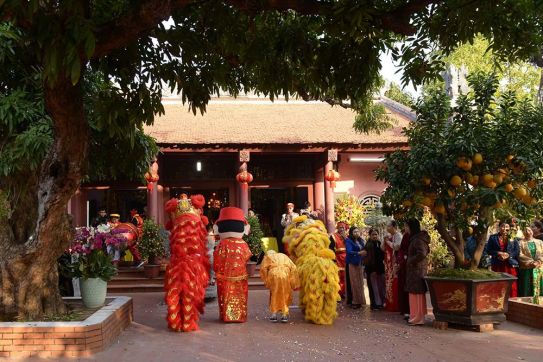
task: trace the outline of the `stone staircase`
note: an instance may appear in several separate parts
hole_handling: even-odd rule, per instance
[[[132,267],[120,266],[118,270],[118,275],[108,282],[107,292],[120,294],[125,293],[140,293],[163,292],[164,276],[164,271],[161,271],[159,277],[151,279],[145,277],[144,275],[143,268],[137,269]],[[257,265],[257,269],[254,275],[249,278],[249,290],[260,290],[265,289],[264,284],[259,276],[259,268]]]

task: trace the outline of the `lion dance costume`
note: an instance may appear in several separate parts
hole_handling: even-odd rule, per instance
[[[320,221],[310,219],[304,215],[294,219],[292,224],[286,230],[284,239],[289,245],[290,256],[296,264],[300,280],[301,287],[299,292],[300,306],[304,311],[306,320],[318,324],[331,325],[337,315],[337,302],[341,300],[339,293],[340,288],[338,267],[335,262],[335,253],[329,249],[330,241],[324,224]]]
[[[202,215],[202,208],[205,203],[203,196],[195,195],[188,199],[185,194],[179,199],[172,199],[166,203],[165,209],[171,215],[166,227],[170,232],[170,245],[171,255],[169,264],[166,270],[164,287],[166,292],[165,300],[167,305],[167,322],[170,329],[176,331],[193,331],[198,329],[198,323],[200,315],[204,310],[205,303],[204,298],[209,279],[209,264],[206,246],[206,226],[208,222],[207,218]]]

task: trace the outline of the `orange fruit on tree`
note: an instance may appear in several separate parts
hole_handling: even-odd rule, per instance
[[[464,157],[461,157],[457,158],[456,164],[459,168],[463,169],[463,167],[465,167],[466,162],[466,158]]]
[[[500,173],[496,173],[493,177],[493,181],[497,184],[499,185],[499,184],[503,183],[504,177],[504,175]]]
[[[506,192],[510,192],[513,191],[513,185],[509,183],[510,184],[506,184],[504,187],[504,189]]]
[[[444,215],[446,212],[445,206],[443,204],[439,204],[439,205],[434,206],[433,210],[436,214],[440,214]]]
[[[488,186],[486,187],[491,188],[493,189],[496,188],[498,184],[494,181],[492,181],[490,182],[484,186]]]
[[[474,230],[473,231],[473,227],[469,226],[467,230],[469,235],[472,235]]]
[[[472,160],[474,165],[478,165],[482,163],[483,161],[483,157],[481,153],[477,153],[473,156]]]
[[[484,174],[482,178],[482,183],[486,186],[488,186],[489,183],[494,181],[494,176],[491,174]]]
[[[506,161],[508,162],[512,162],[514,158],[514,157],[513,155],[510,155],[506,156]]]
[[[404,200],[402,204],[404,207],[408,208],[412,206],[413,204],[411,200]]]
[[[537,181],[535,180],[530,180],[527,182],[527,186],[532,189],[536,187],[537,185]]]
[[[425,176],[425,177],[422,178],[422,184],[426,186],[430,185],[431,181],[431,179]]]
[[[454,190],[450,189],[448,189],[447,192],[450,198],[454,198],[456,196],[456,192]]]
[[[432,207],[433,203],[433,202],[429,197],[425,196],[421,199],[420,205],[421,204],[427,207]]]
[[[453,175],[450,180],[450,184],[454,187],[458,187],[462,182],[462,180],[460,176],[456,175]]]
[[[514,190],[514,195],[517,199],[522,200],[528,194],[526,189],[522,186],[520,186]]]

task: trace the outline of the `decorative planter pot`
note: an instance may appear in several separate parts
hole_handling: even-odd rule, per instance
[[[107,289],[107,282],[106,282],[99,278],[80,278],[79,282],[80,284],[81,297],[84,304],[87,308],[95,308],[99,307],[103,305],[105,301]]]
[[[157,278],[160,274],[160,270],[161,266],[156,264],[145,264],[144,267],[144,275],[145,277],[150,279]]]
[[[257,263],[253,261],[248,261],[246,265],[248,276],[249,274],[249,277],[253,276],[255,274],[256,270]]]
[[[505,314],[508,309],[508,301],[512,284],[517,278],[505,273],[501,273],[502,277],[498,279],[448,279],[433,277],[426,277],[425,279],[430,293],[434,316],[436,321],[441,322],[447,322],[471,326],[503,322],[506,318]]]

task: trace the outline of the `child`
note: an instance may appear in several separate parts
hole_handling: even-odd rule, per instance
[[[277,313],[281,312],[281,322],[288,323],[289,308],[288,307],[292,300],[292,290],[298,288],[298,275],[295,264],[291,261],[289,257],[284,254],[275,252],[274,250],[268,250],[261,265],[260,276],[264,282],[266,287],[270,290],[270,310],[272,314],[270,318],[271,322],[277,322],[278,318]]]

